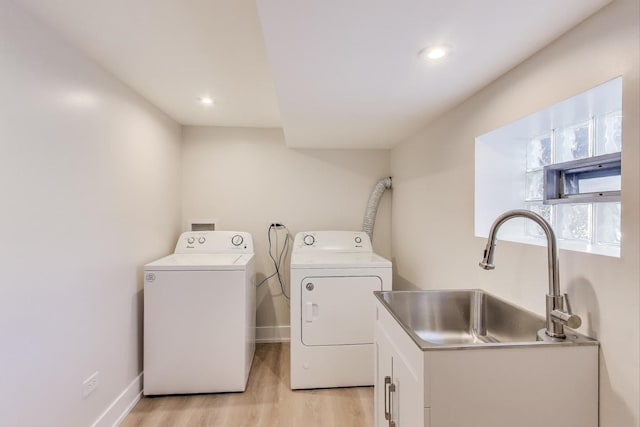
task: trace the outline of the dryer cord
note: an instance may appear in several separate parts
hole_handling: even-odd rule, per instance
[[[290,299],[285,290],[285,282],[282,273],[282,264],[286,256],[289,246],[291,238],[288,228],[281,224],[273,223],[269,225],[268,232],[269,256],[273,262],[275,271],[270,275],[266,277],[255,286],[259,287],[272,277],[277,276],[277,277],[282,294],[288,300]],[[278,253],[278,229],[285,229],[285,237],[282,249]],[[272,232],[273,230],[275,237],[275,257],[273,253]]]

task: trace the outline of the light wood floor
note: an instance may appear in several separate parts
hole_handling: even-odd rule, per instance
[[[154,397],[143,398],[134,408],[121,425],[123,427],[145,426],[190,427],[212,426],[237,427],[265,427],[269,426],[296,427],[369,427],[373,425],[373,387],[363,387],[291,391],[289,384],[289,343],[277,343],[275,344],[258,344],[246,391],[242,393],[229,393],[201,395]]]

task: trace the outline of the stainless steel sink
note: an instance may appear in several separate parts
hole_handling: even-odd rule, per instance
[[[424,349],[482,347],[490,348],[511,345],[570,344],[596,344],[598,342],[572,331],[567,332],[567,340],[557,340],[543,337],[539,338],[539,331],[545,328],[545,319],[540,316],[505,301],[481,290],[468,290],[400,291],[389,291],[375,292],[376,296],[418,345]]]

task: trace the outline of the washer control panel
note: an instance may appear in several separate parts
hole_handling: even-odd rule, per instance
[[[181,234],[176,246],[175,253],[254,253],[252,235],[246,232],[226,231],[189,231]]]
[[[294,240],[293,251],[309,251],[316,250],[321,251],[346,252],[372,252],[372,247],[370,239],[367,233],[359,231],[310,231],[297,233]]]

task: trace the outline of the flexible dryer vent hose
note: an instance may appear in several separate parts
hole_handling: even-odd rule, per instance
[[[373,190],[370,196],[365,213],[363,223],[363,231],[367,233],[372,241],[373,238],[373,232],[378,206],[381,198],[385,190],[391,188],[392,182],[392,177],[387,177],[378,181]]]

